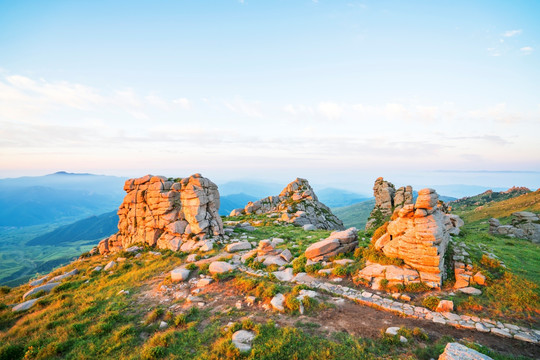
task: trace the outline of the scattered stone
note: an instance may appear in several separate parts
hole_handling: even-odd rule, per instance
[[[70,277],[79,273],[79,270],[77,269],[73,269],[73,270],[67,273],[60,275],[56,276],[49,280],[49,282],[54,282],[61,281],[66,278]]]
[[[240,242],[232,243],[226,246],[226,251],[229,252],[234,252],[238,251],[247,250],[251,249],[252,245],[247,241],[244,241]]]
[[[28,297],[37,293],[41,291],[48,293],[51,291],[61,283],[59,282],[52,282],[33,288],[24,294],[22,298],[24,300]]]
[[[448,312],[453,311],[454,307],[454,305],[453,301],[447,300],[441,300],[436,308],[437,313],[438,312]]]
[[[38,298],[29,300],[24,302],[17,305],[12,308],[12,311],[15,312],[25,311],[29,309],[39,300],[43,298],[44,297],[40,297]]]
[[[335,264],[342,265],[346,265],[354,262],[354,260],[348,259],[337,259],[339,260],[334,260],[333,263]]]
[[[254,305],[256,302],[256,297],[254,296],[246,296],[246,303],[250,306]]]
[[[492,331],[490,332],[503,337],[511,338],[513,337],[509,330],[495,327],[490,329]]]
[[[93,270],[94,272],[98,272],[102,270],[104,268],[101,266],[96,266]]]
[[[104,268],[104,271],[108,271],[113,268],[116,264],[116,262],[111,260]]]
[[[386,334],[394,336],[398,335],[398,332],[400,328],[398,327],[390,327],[388,328],[387,328],[385,332]]]
[[[290,250],[286,249],[281,252],[280,256],[288,263],[293,259],[293,256]]]
[[[285,300],[284,294],[278,293],[272,299],[270,303],[274,309],[279,311],[281,312],[285,311],[283,304]]]
[[[459,291],[466,294],[471,295],[476,295],[474,296],[481,295],[482,293],[482,291],[473,287],[464,287],[466,288],[461,288],[457,290]]]
[[[137,252],[143,249],[141,248],[143,247],[135,246],[130,246],[132,247],[128,247],[125,251],[130,253]]]
[[[118,295],[122,295],[126,294],[124,295],[129,295],[130,292],[127,290],[122,290],[124,289],[120,290],[117,294]]]
[[[211,278],[204,278],[199,280],[198,280],[196,284],[196,287],[201,288],[206,286],[213,282],[213,279]]]
[[[247,352],[251,351],[251,345],[255,337],[255,333],[251,331],[244,330],[240,330],[235,332],[232,336],[232,342],[235,347],[241,352]]]
[[[400,340],[401,343],[406,343],[408,342],[407,338],[403,337],[405,336],[400,336],[399,340]]]
[[[115,260],[117,260],[117,262],[122,262],[126,261],[126,258],[124,257],[119,257]]]
[[[272,273],[278,280],[283,281],[290,282],[293,278],[294,277],[292,268],[286,268],[285,270],[281,271],[276,271]]]
[[[477,272],[473,277],[473,280],[476,284],[484,286],[485,284],[486,286],[486,278],[481,272]]]
[[[313,224],[307,224],[303,226],[303,230],[308,231],[318,230],[317,229]]]
[[[48,275],[45,276],[39,279],[31,281],[29,284],[31,286],[35,286],[40,285],[44,283],[48,276]]]
[[[504,235],[521,239],[526,239],[531,241],[534,243],[540,243],[540,219],[539,215],[531,212],[523,211],[519,212],[512,213],[513,218],[511,225],[501,225],[497,219],[493,218],[489,220],[489,234]]]
[[[165,321],[161,321],[159,325],[159,329],[164,329],[168,327],[168,325]]]
[[[235,268],[234,266],[226,262],[222,261],[215,261],[210,264],[209,268],[209,272],[212,274],[219,274],[228,272],[234,270]]]
[[[197,261],[197,254],[192,254],[188,255],[188,256],[186,260],[186,262],[191,263]]]
[[[179,267],[174,269],[173,269],[170,274],[171,274],[171,280],[174,281],[186,281],[188,278],[190,274],[190,270],[183,267]]]
[[[494,360],[490,357],[482,354],[476,351],[458,343],[448,343],[445,348],[444,352],[439,356],[438,360]]]
[[[536,338],[526,333],[522,332],[519,332],[514,335],[514,337],[515,339],[527,342],[533,343],[537,343],[537,342]]]

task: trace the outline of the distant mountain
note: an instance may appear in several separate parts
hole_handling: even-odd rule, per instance
[[[219,214],[223,216],[229,215],[232,210],[238,208],[245,207],[249,201],[255,201],[259,199],[256,197],[242,193],[238,194],[233,194],[224,196],[220,196],[220,205]]]
[[[473,209],[479,206],[482,206],[493,202],[497,202],[513,198],[525,194],[532,192],[530,189],[523,187],[514,187],[505,191],[495,192],[497,191],[488,190],[480,194],[472,196],[454,200],[449,203],[455,211],[465,211]]]
[[[93,215],[100,214],[116,209],[120,204],[124,196],[123,185],[125,179],[117,177],[86,174],[76,174],[64,172],[60,172],[37,177],[27,177],[0,179],[0,226],[26,226],[55,223],[61,220],[73,221]]]
[[[347,206],[367,200],[370,196],[365,196],[360,194],[351,192],[346,190],[334,188],[326,188],[324,189],[315,191],[319,201],[332,208],[339,207]]]
[[[368,218],[375,204],[375,199],[372,198],[349,206],[341,207],[331,208],[332,212],[341,220],[343,221],[345,227],[355,227],[360,230],[364,229]]]
[[[115,210],[98,216],[94,216],[75,222],[71,224],[62,226],[50,232],[37,237],[29,241],[26,245],[30,246],[43,245],[50,245],[55,246],[82,240],[87,240],[91,243],[96,243],[96,241],[111,235],[118,231],[118,226],[117,228],[119,218]]]

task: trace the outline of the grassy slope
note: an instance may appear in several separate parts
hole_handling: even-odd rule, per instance
[[[540,190],[538,190],[533,192],[509,199],[501,201],[489,203],[482,206],[473,208],[467,211],[462,211],[456,210],[456,213],[460,215],[466,222],[473,223],[488,219],[492,217],[499,218],[505,218],[510,216],[513,212],[520,211],[525,211],[540,212]]]
[[[336,216],[343,221],[345,227],[355,227],[360,230],[365,228],[366,223],[370,213],[374,206],[375,202],[374,198],[370,200],[364,201],[349,206],[336,208],[331,209]]]

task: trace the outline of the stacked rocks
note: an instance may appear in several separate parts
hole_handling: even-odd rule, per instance
[[[101,254],[125,249],[137,243],[143,243],[165,249],[178,250],[184,240],[189,239],[203,240],[208,237],[223,235],[223,225],[218,212],[220,201],[218,189],[214,183],[198,174],[194,174],[190,177],[173,181],[161,176],[146,175],[140,178],[130,179],[125,182],[124,189],[127,193],[118,211],[119,218],[118,233],[100,242],[98,247]]]
[[[343,224],[331,211],[328,207],[319,201],[315,193],[306,179],[298,178],[286,186],[278,196],[272,196],[253,202],[249,202],[245,208],[234,209],[229,216],[236,216],[246,214],[269,214],[277,217],[278,220],[294,224],[300,226],[311,224],[318,229],[333,230],[344,230]]]
[[[377,250],[382,250],[385,256],[402,259],[411,268],[418,271],[421,281],[434,288],[440,288],[444,274],[444,256],[450,237],[449,229],[453,228],[452,222],[449,217],[437,207],[438,201],[438,196],[435,190],[426,188],[419,191],[416,204],[406,204],[400,209],[396,209],[393,215],[394,220],[389,222],[386,233],[377,240],[374,245]]]
[[[389,218],[395,209],[400,209],[404,206],[413,202],[413,194],[411,186],[401,187],[396,191],[394,185],[380,177],[376,179],[373,189],[375,200],[375,205],[367,221],[365,229],[370,230],[374,229],[377,225],[378,218]]]
[[[540,243],[540,217],[535,213],[524,211],[516,212],[512,214],[513,217],[511,225],[501,225],[498,219],[492,218],[488,221],[490,226],[489,231],[490,234],[499,235],[504,235],[517,238],[530,240],[535,243]]]
[[[306,258],[313,261],[325,261],[341,253],[345,253],[354,250],[358,244],[358,232],[356,228],[353,227],[346,230],[338,232],[334,232],[327,238],[311,245],[306,249],[305,254]]]

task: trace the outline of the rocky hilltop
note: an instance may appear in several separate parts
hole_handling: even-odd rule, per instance
[[[277,217],[279,220],[301,226],[305,226],[308,230],[310,226],[317,229],[332,230],[345,230],[342,221],[334,215],[328,207],[319,201],[314,191],[306,179],[298,178],[287,185],[278,196],[270,196],[254,202],[249,202],[244,208],[234,209],[229,216],[234,216],[254,214],[256,215],[267,214]]]
[[[384,223],[385,219],[391,216],[395,209],[401,209],[404,205],[412,204],[413,200],[413,196],[412,187],[410,186],[401,187],[396,190],[393,184],[383,179],[383,176],[376,179],[373,189],[376,204],[369,217],[365,227],[366,231],[375,229]]]
[[[179,250],[183,242],[189,239],[194,240],[202,240],[223,234],[223,223],[218,213],[220,202],[220,198],[217,185],[197,173],[187,178],[170,180],[162,176],[147,175],[140,178],[130,179],[125,182],[124,189],[127,193],[118,211],[119,219],[118,227],[119,231],[110,237],[101,241],[98,246],[100,253],[122,250],[136,244],[145,244],[175,251]]]

